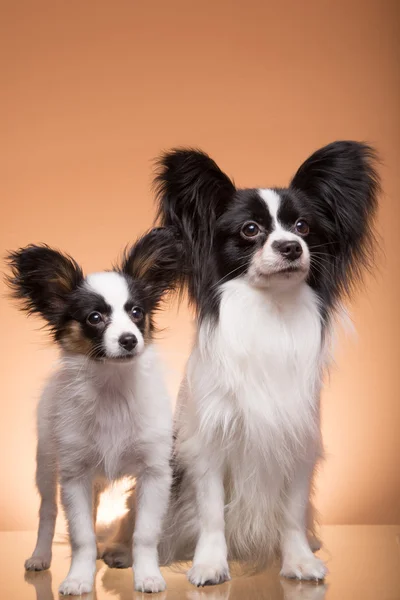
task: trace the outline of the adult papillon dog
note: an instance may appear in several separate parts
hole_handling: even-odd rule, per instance
[[[154,315],[164,294],[173,287],[182,251],[181,245],[170,231],[159,228],[141,238],[114,269],[84,276],[81,267],[68,256],[46,246],[30,246],[11,253],[8,258],[11,270],[8,280],[14,296],[28,313],[37,313],[45,320],[61,352],[59,363],[44,389],[37,411],[38,438],[36,483],[41,497],[39,530],[36,547],[24,565],[27,570],[44,570],[50,566],[57,509],[57,485],[61,486],[61,498],[67,519],[72,550],[70,571],[58,590],[63,594],[80,595],[92,591],[96,565],[96,540],[94,528],[99,495],[108,484],[126,476],[137,478],[137,504],[133,554],[135,589],[144,592],[158,592],[165,589],[165,582],[159,569],[157,550],[162,523],[168,503],[171,479],[172,409],[163,379],[160,362],[153,343]]]
[[[362,143],[341,140],[316,151],[299,168],[287,188],[238,189],[209,156],[199,150],[175,149],[160,157],[157,181],[160,223],[179,232],[184,250],[178,279],[186,286],[197,315],[197,334],[180,391],[175,421],[174,472],[173,492],[160,549],[160,561],[194,560],[187,577],[196,586],[222,583],[230,578],[228,560],[242,561],[263,568],[275,555],[281,556],[283,577],[322,580],[328,572],[323,562],[312,553],[320,546],[314,535],[314,519],[310,499],[316,466],[323,453],[320,423],[320,399],[323,376],[329,362],[332,331],[342,301],[360,280],[364,268],[372,267],[374,240],[373,228],[379,186],[374,149]]]

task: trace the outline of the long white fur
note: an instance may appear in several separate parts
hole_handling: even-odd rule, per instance
[[[323,335],[317,296],[306,282],[310,261],[309,249],[300,236],[284,229],[277,219],[280,196],[272,190],[260,190],[260,195],[267,204],[274,222],[274,228],[263,248],[255,254],[247,274],[220,285],[220,308],[217,322],[205,319],[200,324],[179,395],[175,418],[177,463],[184,474],[177,495],[173,498],[167,516],[160,548],[160,560],[166,564],[179,560],[194,560],[187,577],[194,585],[215,584],[230,579],[228,560],[248,561],[262,568],[278,552],[282,557],[282,575],[304,579],[324,579],[326,566],[312,553],[318,542],[307,537],[312,524],[310,497],[314,470],[322,454],[320,427],[320,395],[323,373],[329,357],[330,331],[325,330]],[[272,248],[273,240],[296,240],[302,245],[301,270],[293,274],[275,274],[283,265],[282,257]]]
[[[325,566],[313,553],[307,539],[307,520],[313,471],[322,451],[320,431],[320,389],[327,348],[323,340],[317,297],[305,281],[310,259],[307,246],[299,236],[283,229],[277,219],[279,196],[271,190],[261,190],[260,194],[268,205],[276,226],[263,248],[255,257],[247,276],[234,279],[222,285],[219,318],[216,324],[206,320],[201,323],[190,359],[177,410],[177,455],[187,474],[182,485],[182,497],[171,511],[172,521],[167,524],[168,540],[160,547],[167,552],[164,561],[189,558],[193,542],[197,540],[192,569],[188,573],[189,580],[196,585],[221,582],[229,578],[228,559],[237,559],[265,564],[280,547],[283,561],[282,573],[290,577],[321,580],[326,572]],[[280,258],[272,248],[274,239],[296,239],[302,244],[304,273],[288,277],[281,275],[265,278],[261,274],[272,273],[280,267]],[[178,535],[172,536],[174,527],[178,527]]]
[[[135,588],[140,591],[157,592],[166,588],[158,564],[157,547],[168,502],[171,477],[169,462],[171,449],[172,431],[171,406],[164,383],[157,353],[152,345],[145,346],[139,330],[123,311],[128,291],[123,277],[115,273],[101,273],[87,277],[87,285],[103,295],[113,308],[111,329],[105,345],[111,356],[118,336],[127,331],[135,333],[139,339],[137,356],[127,364],[113,361],[98,362],[79,355],[61,354],[59,366],[50,378],[41,398],[38,409],[37,485],[41,496],[40,521],[37,544],[32,556],[26,563],[26,569],[40,570],[49,567],[51,559],[51,548],[57,512],[57,482],[61,487],[61,497],[68,521],[72,550],[72,561],[68,575],[59,588],[62,594],[82,594],[92,591],[95,572],[96,546],[94,527],[99,492],[110,482],[126,476],[137,477],[138,498],[133,551],[134,561]]]

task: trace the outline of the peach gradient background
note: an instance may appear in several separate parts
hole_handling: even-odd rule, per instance
[[[318,481],[318,506],[324,523],[400,523],[400,468],[399,319],[398,315],[400,202],[398,198],[400,153],[399,4],[396,0],[294,1],[267,2],[263,0],[142,1],[126,0],[2,0],[0,19],[1,100],[0,253],[33,242],[47,242],[71,253],[88,272],[109,267],[124,245],[152,224],[151,161],[160,151],[175,145],[195,145],[207,150],[240,186],[284,185],[311,151],[338,138],[366,140],[377,146],[382,158],[383,193],[378,225],[387,258],[380,257],[380,274],[367,280],[366,291],[355,298],[351,308],[358,333],[357,341],[340,336],[335,368],[323,397],[323,428],[328,458]],[[38,329],[39,321],[25,319],[5,298],[2,288],[0,316],[1,345],[0,444],[0,530],[34,529],[38,504],[33,482],[35,446],[34,415],[39,391],[57,353]],[[170,389],[175,393],[190,344],[192,328],[188,311],[171,308],[160,320],[170,326],[160,342],[168,364]]]

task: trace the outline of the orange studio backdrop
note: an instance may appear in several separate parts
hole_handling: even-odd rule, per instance
[[[92,0],[0,0],[1,89],[0,230],[1,254],[29,243],[47,242],[72,254],[88,272],[109,267],[124,246],[152,224],[154,213],[151,179],[152,159],[170,146],[187,145],[204,148],[240,186],[285,185],[300,163],[315,149],[337,139],[365,140],[376,146],[382,159],[381,173],[383,185],[378,227],[386,255],[380,254],[377,276],[369,278],[350,306],[358,337],[339,336],[336,363],[323,396],[323,432],[328,457],[318,480],[317,504],[324,523],[400,524],[400,388],[399,249],[400,79],[399,2],[395,0],[350,0],[326,1],[204,0],[198,3],[177,0],[148,2]],[[35,450],[35,408],[42,385],[57,355],[34,319],[29,320],[12,306],[1,289],[0,498],[0,530],[35,529],[38,502],[34,486]],[[188,310],[171,306],[160,318],[160,325],[167,326],[160,343],[166,363],[171,394],[175,395],[192,339],[193,327]]]

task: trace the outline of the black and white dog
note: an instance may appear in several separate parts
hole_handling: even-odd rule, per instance
[[[361,277],[363,268],[372,266],[374,237],[373,226],[379,187],[374,151],[364,144],[341,140],[318,150],[302,164],[287,188],[237,189],[211,158],[199,151],[180,149],[169,152],[160,159],[157,181],[161,225],[174,228],[181,234],[184,250],[180,274],[197,312],[198,331],[178,400],[175,430],[175,479],[171,504],[160,549],[161,562],[194,559],[187,578],[195,585],[216,584],[229,579],[228,559],[244,561],[262,566],[278,552],[282,559],[282,576],[316,580],[326,577],[326,565],[312,553],[319,545],[313,534],[313,518],[310,500],[314,470],[322,452],[320,424],[320,397],[323,374],[329,360],[331,334],[342,297],[348,295]]]
[[[78,264],[68,256],[46,246],[29,246],[8,255],[11,271],[8,281],[14,295],[27,313],[38,313],[47,323],[54,340],[61,349],[59,365],[49,379],[39,403],[37,417],[38,436],[36,481],[41,498],[39,531],[35,550],[25,564],[26,570],[44,570],[50,566],[57,509],[57,483],[61,485],[61,497],[67,518],[72,549],[72,560],[69,572],[59,589],[62,594],[80,595],[92,591],[96,562],[96,541],[94,529],[99,493],[111,482],[126,476],[137,476],[137,510],[133,553],[135,588],[143,592],[158,592],[165,589],[165,582],[159,569],[157,550],[164,515],[167,509],[171,479],[170,459],[172,444],[172,409],[163,379],[161,365],[153,344],[154,315],[165,292],[173,287],[182,251],[181,245],[169,231],[159,228],[142,237],[113,271],[105,271],[84,276]]]

